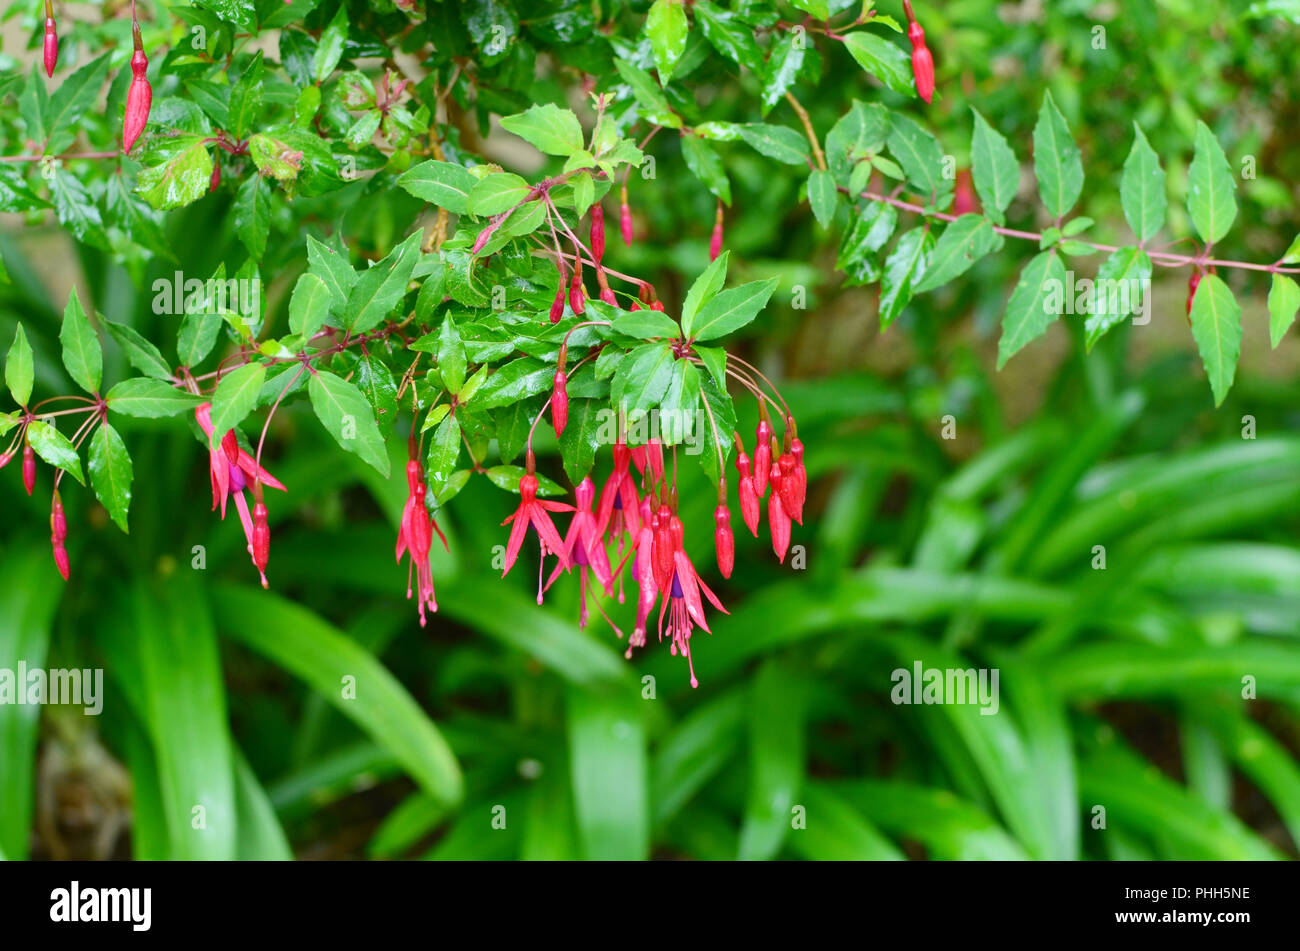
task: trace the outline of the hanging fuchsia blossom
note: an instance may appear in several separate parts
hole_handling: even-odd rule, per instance
[[[602,533],[592,509],[595,493],[594,483],[588,476],[575,489],[576,510],[563,542],[563,551],[569,562],[579,568],[580,594],[579,627],[585,627],[588,621],[587,600],[588,574],[593,575],[609,597],[613,596],[613,574],[604,545]],[[548,590],[567,566],[561,561],[556,566],[546,584]],[[611,627],[618,628],[605,616]]]
[[[773,549],[782,563],[787,552],[791,536],[791,517],[784,507],[782,490],[783,476],[779,465],[774,462],[771,466],[769,478],[773,490],[769,501],[768,516]]]
[[[772,460],[770,446],[772,435],[772,428],[768,419],[765,408],[760,407],[760,419],[756,431],[756,444],[753,459],[753,484],[756,495],[760,499],[766,494]]]
[[[50,521],[52,551],[56,567],[65,582],[69,579],[70,565],[65,543],[68,531],[65,511],[57,488],[53,494]]]
[[[663,639],[663,623],[666,612],[669,618],[670,651],[675,655],[680,654],[686,657],[690,671],[690,681],[693,688],[698,687],[690,649],[690,639],[695,626],[711,634],[704,615],[701,590],[716,610],[728,613],[719,600],[703,581],[684,550],[684,529],[679,517],[671,514],[668,518],[667,542],[670,547],[669,554],[672,568],[668,584],[662,591],[663,597],[659,618],[659,637]],[[655,543],[656,548],[662,543],[656,533]]]
[[[544,559],[549,554],[555,555],[561,566],[566,570],[571,567],[564,543],[552,521],[549,513],[574,511],[574,506],[537,498],[539,485],[535,473],[535,458],[530,448],[527,453],[525,474],[520,481],[520,504],[516,511],[503,521],[502,525],[513,524],[506,549],[503,577],[507,575],[517,559],[529,525],[533,527],[539,538],[540,552],[537,603],[541,604],[544,589],[542,583]]]
[[[648,496],[640,502],[640,530],[637,534],[633,559],[633,573],[638,586],[638,604],[636,622],[625,656],[630,660],[634,649],[645,645],[647,621],[659,594],[654,578],[652,553],[655,519]]]
[[[625,530],[635,542],[640,530],[639,514],[640,504],[635,482],[629,472],[634,452],[622,441],[615,443],[612,450],[614,469],[601,491],[597,517],[597,523],[602,533],[608,533],[610,540],[618,542],[620,554],[623,548],[623,539]]]
[[[436,613],[438,609],[436,601],[430,559],[432,533],[436,531],[445,548],[448,542],[434,519],[429,515],[425,500],[427,491],[422,468],[417,459],[411,458],[407,464],[408,496],[402,514],[395,551],[396,562],[400,564],[403,555],[409,553],[407,598],[412,599],[412,575],[415,577],[420,627],[426,626],[426,609]]]
[[[234,430],[227,430],[216,448],[209,447],[210,463],[210,477],[213,495],[213,510],[220,508],[221,518],[225,517],[227,500],[233,496],[250,551],[256,565],[259,552],[255,551],[254,539],[256,524],[244,494],[250,483],[258,483],[283,491],[288,490],[239,446]],[[211,403],[205,402],[196,407],[194,416],[210,442],[214,433],[211,417]],[[258,570],[263,573],[264,586],[266,582],[264,571],[266,560],[264,556]],[[264,520],[266,506],[262,506]],[[269,547],[269,529],[266,543]]]
[[[753,536],[757,537],[761,513],[760,509],[761,503],[754,484],[750,458],[745,452],[742,441],[738,433],[733,433],[733,439],[736,450],[735,466],[738,473],[738,493],[743,520]]]
[[[34,450],[30,443],[25,443],[23,448],[22,479],[27,494],[31,496],[34,490],[36,475],[36,458]]]

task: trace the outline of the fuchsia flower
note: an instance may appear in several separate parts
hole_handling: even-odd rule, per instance
[[[728,613],[716,596],[701,579],[684,550],[684,528],[677,515],[669,515],[667,538],[672,569],[668,585],[660,590],[663,595],[659,618],[659,637],[663,639],[663,624],[665,613],[669,615],[670,650],[674,655],[681,654],[688,660],[691,687],[698,687],[690,651],[690,637],[696,625],[707,633],[711,633],[704,615],[700,592],[704,592],[710,603],[718,610]],[[657,549],[661,542],[656,532],[655,543]]]
[[[535,459],[531,448],[526,456],[526,472],[519,482],[521,501],[516,511],[503,521],[502,525],[513,523],[507,546],[502,578],[506,576],[516,561],[529,525],[538,533],[540,548],[539,577],[537,604],[541,605],[543,592],[542,577],[544,559],[549,554],[554,554],[565,571],[571,567],[565,545],[548,513],[574,511],[574,506],[537,498],[538,481],[535,475]]]
[[[623,547],[623,532],[627,532],[635,542],[640,532],[640,501],[634,480],[630,473],[633,451],[621,441],[612,446],[614,469],[601,491],[597,516],[597,524],[602,533],[608,532],[610,540],[618,540],[620,554]]]
[[[22,477],[25,490],[30,497],[33,493],[36,475],[36,459],[34,450],[30,443],[25,443],[23,448]]]
[[[779,463],[773,462],[770,469],[769,480],[772,485],[773,491],[769,501],[768,515],[773,549],[782,563],[787,552],[791,536],[791,517],[784,507],[782,487],[784,479]]]
[[[426,626],[426,606],[434,613],[438,611],[429,557],[432,533],[436,531],[446,550],[447,541],[434,519],[429,514],[425,501],[426,489],[421,464],[413,457],[407,462],[408,496],[403,510],[395,551],[396,561],[400,564],[403,554],[409,552],[407,599],[412,597],[412,574],[416,579],[417,601],[421,628]]]
[[[65,543],[68,531],[65,511],[58,490],[53,493],[50,521],[52,551],[56,566],[64,581],[68,581],[70,570],[70,565]]]
[[[739,433],[732,433],[736,452],[735,466],[739,475],[738,488],[739,501],[744,521],[751,534],[757,537],[761,513],[760,509],[761,503],[754,484],[750,458],[745,452]]]
[[[638,606],[636,624],[625,655],[627,659],[631,658],[634,648],[644,646],[646,642],[646,623],[659,594],[654,578],[652,550],[654,525],[657,518],[652,512],[648,495],[640,504],[640,530],[637,534],[634,552],[633,573],[638,585]]]
[[[770,445],[773,433],[765,409],[760,408],[760,419],[756,431],[756,445],[753,460],[753,484],[757,497],[761,499],[766,493],[772,459]]]
[[[244,493],[251,481],[283,491],[288,490],[239,446],[234,430],[227,430],[216,449],[209,445],[210,463],[210,477],[213,494],[213,510],[221,509],[221,519],[225,517],[227,500],[233,495],[248,545],[248,550],[261,574],[263,586],[267,586],[265,568],[269,555],[269,530],[266,526],[266,509],[260,501],[255,504],[261,513],[250,513]],[[194,416],[210,442],[214,433],[211,419],[211,403],[205,402],[196,407]],[[260,514],[260,525],[254,514]]]
[[[603,542],[603,534],[592,510],[595,493],[594,482],[587,476],[575,490],[576,510],[563,543],[563,551],[570,563],[579,567],[580,583],[580,602],[579,627],[585,627],[589,616],[586,605],[589,570],[609,597],[613,596],[613,574]],[[548,589],[568,566],[562,562],[557,564],[544,589]],[[617,631],[617,626],[605,616],[610,625]]]

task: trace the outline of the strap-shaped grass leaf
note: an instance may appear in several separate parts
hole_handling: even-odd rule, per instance
[[[912,299],[914,284],[923,279],[928,267],[928,259],[934,246],[934,238],[925,227],[917,227],[902,236],[886,260],[881,285],[879,312],[882,331],[888,328]]]
[[[724,251],[711,262],[692,284],[686,296],[681,313],[681,323],[682,331],[688,338],[693,330],[695,318],[704,304],[712,299],[724,287],[729,263],[729,251]]]
[[[1121,182],[1121,201],[1125,217],[1140,242],[1145,242],[1158,233],[1165,221],[1167,206],[1165,173],[1141,128],[1134,122],[1135,139],[1131,150],[1125,162]]]
[[[857,30],[843,37],[844,45],[859,65],[893,91],[904,95],[915,96],[916,92],[909,56],[899,46],[881,36],[866,30]]]
[[[128,532],[128,515],[132,494],[133,467],[131,458],[123,439],[110,424],[104,422],[96,430],[91,440],[88,456],[88,466],[91,484],[98,498],[108,511],[113,520],[123,532]]]
[[[751,687],[748,716],[751,772],[739,845],[739,859],[762,860],[775,857],[791,827],[791,809],[797,802],[804,775],[804,723],[806,686],[797,680],[774,659],[769,659],[759,671]]]
[[[789,165],[806,166],[809,155],[809,145],[806,137],[790,127],[760,123],[750,123],[740,126],[740,137],[748,144],[763,155]]]
[[[998,224],[1004,223],[1006,210],[1018,191],[1020,175],[1019,164],[1013,151],[1004,137],[990,126],[981,114],[972,107],[974,122],[971,151],[973,180],[986,214]]]
[[[999,341],[998,369],[1002,368],[1011,357],[1028,343],[1045,333],[1048,327],[1060,314],[1060,309],[1052,309],[1049,305],[1054,294],[1059,300],[1064,291],[1066,279],[1065,267],[1058,255],[1051,251],[1046,251],[1033,258],[1025,267],[1008,303],[1002,322],[1002,334]]]
[[[1210,383],[1216,406],[1221,405],[1234,379],[1243,334],[1240,307],[1226,283],[1216,275],[1208,274],[1201,281],[1194,296],[1191,314],[1192,331]]]
[[[1135,247],[1126,247],[1113,252],[1097,271],[1091,310],[1086,319],[1086,346],[1089,351],[1104,334],[1137,311],[1146,296],[1148,307],[1152,264],[1147,253]]]
[[[707,341],[723,336],[749,324],[767,304],[779,281],[775,276],[764,280],[751,282],[720,292],[703,306],[694,322],[690,335],[693,340]]]
[[[263,364],[255,362],[238,368],[222,377],[211,399],[212,445],[217,445],[228,431],[239,425],[257,406],[261,389],[265,381],[266,369]]]
[[[686,47],[689,31],[689,24],[683,3],[678,0],[654,0],[646,19],[646,32],[649,37],[657,69],[662,82],[667,84]]]
[[[888,136],[888,147],[906,174],[908,182],[941,209],[946,207],[955,184],[943,174],[944,154],[939,142],[932,134],[901,114],[893,114],[890,118],[891,127]]]
[[[541,151],[550,155],[567,156],[583,147],[582,129],[576,116],[571,110],[549,103],[532,105],[523,113],[502,118],[501,123],[502,127],[527,141]]]
[[[594,693],[574,687],[567,692],[566,715],[575,816],[584,855],[591,860],[635,860],[647,857],[650,846],[650,818],[647,743],[643,718],[645,706],[628,693]]]
[[[79,456],[73,444],[54,425],[38,419],[30,423],[27,430],[27,439],[34,451],[47,463],[70,473],[81,485],[85,483]]]
[[[325,427],[344,449],[357,455],[382,475],[388,477],[390,462],[383,437],[377,425],[370,405],[356,386],[331,373],[321,370],[312,375],[308,388],[311,403],[317,416]]]
[[[157,418],[173,416],[192,410],[200,402],[197,397],[159,380],[140,378],[134,378],[120,382],[110,389],[105,398],[110,411],[138,418]]]
[[[1286,275],[1274,274],[1268,298],[1268,307],[1270,314],[1270,335],[1272,347],[1276,348],[1294,321],[1300,306],[1300,287],[1295,280]]]
[[[925,268],[924,275],[913,287],[914,292],[919,293],[939,287],[966,272],[977,261],[995,248],[999,239],[988,219],[978,214],[965,214],[947,226],[937,242]]]
[[[215,611],[221,632],[231,635],[300,678],[393,754],[424,791],[442,802],[457,803],[463,795],[463,778],[454,754],[434,724],[405,689],[374,656],[313,613],[278,596],[236,585],[222,584],[215,588]],[[355,699],[345,699],[340,686],[348,677],[355,686]]]
[[[424,235],[417,229],[382,260],[360,275],[352,289],[342,310],[344,326],[355,334],[369,330],[382,322],[405,296],[412,272],[420,254],[420,242]]]
[[[25,407],[30,400],[34,378],[33,351],[28,341],[22,323],[17,323],[14,338],[6,357],[5,368],[5,381],[17,405]]]
[[[74,288],[71,292],[64,312],[60,335],[63,362],[73,380],[83,389],[90,393],[97,393],[102,381],[102,351],[98,337],[91,325]]]
[[[1057,219],[1062,217],[1076,204],[1082,189],[1084,175],[1079,151],[1072,137],[1065,119],[1057,107],[1049,91],[1046,91],[1033,134],[1034,150],[1034,165],[1041,197],[1050,215]]]
[[[699,705],[680,719],[657,744],[651,771],[651,800],[655,828],[662,828],[733,758],[739,749],[750,692],[743,688],[731,688],[721,696]]]
[[[465,214],[468,195],[479,181],[464,167],[446,161],[429,160],[412,167],[398,178],[397,184],[414,196],[453,213]]]
[[[808,860],[853,861],[876,860],[904,860],[904,854],[866,819],[863,814],[832,788],[822,783],[808,781],[800,792],[801,803],[819,819],[789,837],[789,846]]]
[[[1236,186],[1231,169],[1223,150],[1214,134],[1203,122],[1198,121],[1195,143],[1195,154],[1188,171],[1188,190],[1187,207],[1198,235],[1208,244],[1218,243],[1228,232],[1237,214],[1235,191]]]

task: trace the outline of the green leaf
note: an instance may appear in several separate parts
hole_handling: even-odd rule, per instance
[[[357,455],[385,477],[389,475],[390,463],[383,436],[377,425],[370,405],[356,386],[326,371],[319,371],[312,375],[308,387],[312,407],[326,429],[344,449]]]
[[[725,374],[727,354],[725,349],[720,347],[709,347],[693,346],[693,351],[701,360],[716,385],[725,390],[726,386],[726,378]]]
[[[155,209],[164,210],[183,207],[206,195],[210,191],[213,160],[203,139],[194,135],[191,142],[161,164],[153,167],[142,168],[138,176],[136,191]]]
[[[254,128],[262,109],[263,78],[264,74],[262,52],[258,51],[245,69],[239,80],[231,88],[228,111],[227,130],[236,141],[243,141]]]
[[[332,310],[341,311],[359,277],[344,256],[309,235],[307,239],[307,249],[310,271],[322,279],[330,289],[333,302]]]
[[[1045,333],[1049,325],[1059,316],[1059,312],[1048,309],[1052,293],[1063,293],[1066,280],[1065,267],[1059,256],[1050,250],[1034,257],[1024,268],[1009,301],[1002,322],[1002,334],[999,341],[998,369],[1002,368],[1011,357],[1028,343]]]
[[[1198,121],[1194,157],[1188,171],[1188,192],[1187,207],[1197,232],[1207,244],[1215,244],[1228,233],[1237,214],[1234,177],[1226,157],[1213,132],[1202,122]]]
[[[522,478],[526,473],[522,467],[511,465],[502,465],[489,468],[485,473],[490,481],[497,487],[515,494],[520,494],[520,483]],[[555,482],[542,474],[536,473],[538,484],[537,495],[543,497],[561,496],[567,494],[563,488]]]
[[[639,110],[648,121],[669,128],[679,129],[683,126],[681,117],[672,111],[671,107],[659,86],[650,74],[624,59],[616,57],[614,61],[615,67],[623,81],[629,85],[637,102]]]
[[[762,54],[754,37],[753,29],[745,20],[733,13],[723,10],[708,0],[695,0],[693,11],[696,24],[701,26],[706,39],[720,54],[757,75],[762,75],[764,68]]]
[[[290,182],[296,180],[303,167],[304,152],[302,148],[294,149],[292,143],[296,140],[291,130],[282,130],[275,135],[257,132],[248,139],[248,152],[260,174],[282,182]]]
[[[527,199],[533,188],[525,179],[512,173],[497,172],[489,175],[477,183],[467,197],[466,208],[469,213],[481,217],[496,215],[506,211]]]
[[[906,857],[886,838],[851,804],[826,785],[816,782],[806,782],[800,793],[801,804],[818,819],[789,837],[789,845],[806,859],[826,861],[902,860]]]
[[[549,103],[533,105],[523,113],[502,118],[500,126],[524,139],[544,153],[559,156],[567,156],[583,148],[583,138],[581,126],[575,114],[570,110]]]
[[[124,442],[112,426],[105,421],[97,428],[91,441],[88,457],[88,467],[92,487],[114,521],[124,532],[128,532],[128,514],[131,498],[131,485],[133,477],[132,461]]]
[[[91,326],[79,300],[77,292],[73,287],[64,312],[60,333],[63,362],[73,380],[88,393],[97,393],[102,381],[102,349],[97,335]]]
[[[167,417],[193,410],[199,403],[199,398],[161,381],[153,379],[136,378],[123,381],[111,388],[105,398],[111,411],[138,418],[156,418]]]
[[[829,228],[833,222],[839,196],[833,177],[828,171],[816,170],[810,174],[807,185],[808,197],[815,217],[822,228]]]
[[[102,323],[110,335],[122,349],[131,365],[141,372],[158,380],[171,380],[171,370],[158,348],[131,327],[101,318]]]
[[[914,285],[923,279],[928,267],[928,260],[934,246],[933,236],[922,226],[908,232],[901,237],[886,261],[881,282],[879,311],[882,331],[888,328],[902,312],[910,301],[914,292]]]
[[[729,263],[729,251],[723,251],[694,281],[686,296],[681,313],[681,330],[688,338],[691,334],[695,319],[701,307],[715,296],[724,287]]]
[[[716,150],[707,142],[696,135],[687,135],[681,139],[682,154],[687,166],[694,176],[702,182],[710,192],[728,206],[731,202],[730,184],[721,159]]]
[[[210,353],[225,322],[223,315],[212,310],[199,313],[187,313],[182,322],[177,344],[178,356],[183,366],[194,368]]]
[[[676,65],[686,48],[689,30],[689,25],[682,0],[655,0],[648,13],[646,24],[646,32],[650,39],[657,69],[662,83],[668,83]]]
[[[797,802],[804,775],[804,715],[805,709],[804,686],[773,659],[762,665],[752,685],[749,706],[749,736],[751,760],[751,772],[738,855],[743,860],[761,860],[775,858],[791,826],[791,810]]]
[[[451,394],[458,394],[465,382],[466,360],[465,350],[454,320],[449,314],[444,320],[439,332],[439,344],[437,354],[437,364],[444,385]]]
[[[913,293],[919,293],[939,287],[966,272],[977,261],[995,248],[999,239],[988,219],[977,214],[965,214],[947,226],[940,237],[925,268],[924,276],[913,285]]]
[[[111,54],[106,53],[88,63],[60,82],[50,99],[48,112],[45,118],[45,126],[52,131],[45,148],[47,154],[58,154],[74,142],[81,117],[95,104],[103,85],[108,71]]]
[[[803,66],[807,45],[806,37],[797,36],[794,32],[784,33],[778,31],[773,33],[770,53],[762,74],[762,115],[766,116],[770,111],[785,95],[794,82]]]
[[[693,324],[690,336],[691,340],[706,341],[723,336],[749,324],[767,304],[780,280],[774,277],[765,280],[751,282],[719,293],[704,305]]]
[[[1110,255],[1100,268],[1095,282],[1092,306],[1086,322],[1086,346],[1090,350],[1100,338],[1112,328],[1136,312],[1141,307],[1143,294],[1149,298],[1149,285],[1152,272],[1152,263],[1147,253],[1135,247],[1120,248]]]
[[[348,19],[346,5],[341,5],[321,34],[313,58],[313,75],[318,86],[330,77],[343,56],[348,37]]]
[[[611,402],[629,412],[637,410],[647,411],[657,405],[667,391],[672,379],[674,359],[671,349],[663,343],[653,343],[632,350],[618,368],[611,382]]]
[[[210,442],[213,449],[221,441],[225,433],[239,425],[258,405],[260,391],[265,381],[266,367],[262,363],[254,362],[238,368],[222,377],[211,399],[211,419],[213,430]]]
[[[1234,379],[1242,337],[1241,309],[1227,285],[1217,275],[1207,274],[1201,281],[1194,296],[1191,314],[1192,332],[1210,382],[1216,406],[1221,405]]]
[[[609,693],[596,695],[575,687],[567,691],[566,715],[575,816],[584,856],[592,860],[640,860],[648,857],[650,845],[647,744],[642,712],[636,699],[627,699],[627,693]]]
[[[613,321],[612,328],[615,332],[638,339],[649,340],[659,338],[676,338],[683,332],[673,320],[664,313],[647,309],[623,313]]]
[[[46,462],[69,473],[81,484],[85,484],[79,456],[73,444],[53,425],[41,420],[35,420],[27,426],[27,440],[35,452]]]
[[[809,144],[806,136],[789,127],[762,123],[751,123],[740,126],[740,135],[743,140],[761,154],[786,164],[805,167],[809,159]]]
[[[916,93],[910,58],[899,46],[872,32],[860,30],[848,34],[843,40],[845,46],[860,66],[895,92],[914,97]]]
[[[429,487],[437,494],[447,481],[456,467],[461,447],[461,426],[458,418],[454,415],[448,415],[438,425],[430,442],[427,458],[427,475]]]
[[[1134,122],[1135,138],[1129,155],[1125,162],[1121,183],[1121,202],[1126,219],[1140,242],[1145,242],[1158,233],[1165,221],[1167,206],[1165,190],[1165,173],[1141,128]]]
[[[1300,306],[1300,285],[1288,275],[1274,274],[1268,299],[1268,307],[1270,314],[1270,335],[1272,347],[1276,348],[1294,321]]]
[[[20,406],[26,407],[30,399],[33,385],[34,373],[33,352],[28,341],[22,324],[18,322],[13,341],[6,357],[5,372],[6,383],[16,403]]]
[[[479,391],[474,405],[484,409],[505,406],[550,389],[553,383],[554,368],[550,365],[532,357],[525,357],[510,362],[494,371]]]
[[[79,179],[60,166],[49,183],[57,216],[60,222],[77,240],[108,251],[111,246],[104,228],[103,220],[95,199]]]
[[[575,486],[592,471],[595,461],[596,454],[602,443],[601,427],[605,414],[609,413],[608,406],[603,406],[600,399],[575,399],[571,403],[567,425],[559,440],[562,458],[566,474]]]
[[[861,208],[851,227],[846,233],[838,251],[836,269],[846,272],[849,279],[845,283],[851,286],[874,282],[882,275],[875,255],[888,241],[893,234],[897,224],[898,212],[894,206],[881,202],[868,202],[865,208]]]
[[[333,297],[330,289],[323,279],[309,271],[302,273],[295,285],[289,302],[289,326],[292,332],[308,340],[312,338],[325,322],[328,316]]]
[[[271,226],[271,211],[272,189],[262,175],[251,175],[240,185],[236,195],[234,210],[235,231],[254,260],[261,260],[265,253],[268,233]]]
[[[456,214],[465,214],[467,198],[479,181],[470,172],[460,165],[443,161],[429,160],[414,166],[397,178],[397,184],[416,197]]]
[[[888,146],[906,174],[908,180],[923,195],[927,196],[938,208],[946,207],[955,183],[943,175],[944,154],[940,145],[933,135],[902,114],[892,114],[890,118],[890,131],[888,137]]]
[[[1040,195],[1050,215],[1056,219],[1063,217],[1076,203],[1081,192],[1084,178],[1080,154],[1064,117],[1056,106],[1049,89],[1045,94],[1033,135],[1035,172],[1038,180]]]
[[[342,311],[344,327],[353,333],[360,333],[372,329],[383,321],[405,297],[414,267],[420,255],[420,243],[424,235],[417,229],[385,257],[360,275],[349,293]]]
[[[1000,224],[1005,223],[1005,211],[1017,194],[1020,176],[1019,164],[1013,151],[1003,136],[991,127],[981,114],[972,107],[974,126],[971,149],[973,181],[986,214]]]
[[[220,629],[300,678],[394,756],[427,794],[444,803],[457,804],[463,796],[463,778],[454,754],[434,724],[405,689],[379,661],[350,638],[305,609],[278,596],[241,586],[220,584],[215,587],[215,612]],[[344,684],[350,684],[354,692],[344,693]]]

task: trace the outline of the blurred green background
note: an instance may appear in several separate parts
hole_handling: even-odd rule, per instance
[[[186,427],[164,421],[123,426],[137,473],[129,538],[86,493],[66,485],[73,581],[59,582],[48,546],[48,468],[28,500],[13,465],[0,476],[0,666],[104,667],[108,691],[102,718],[60,708],[0,707],[0,855],[19,857],[350,858],[1295,858],[1300,837],[1300,446],[1295,335],[1269,350],[1264,281],[1230,277],[1245,309],[1246,336],[1235,389],[1216,412],[1184,318],[1185,273],[1156,277],[1152,323],[1119,328],[1085,356],[1081,323],[1066,319],[995,374],[997,323],[1019,267],[1035,249],[1013,241],[950,288],[914,301],[896,327],[879,335],[874,288],[842,288],[830,239],[798,200],[800,178],[737,146],[725,156],[736,196],[726,227],[734,267],[783,277],[783,292],[738,351],[780,382],[808,451],[809,515],[793,535],[800,568],[776,565],[766,541],[737,532],[737,570],[729,583],[705,573],[731,611],[692,647],[701,688],[691,691],[683,663],[654,642],[630,664],[608,628],[576,629],[576,584],[558,584],[542,609],[531,598],[531,563],[502,582],[490,566],[512,499],[478,478],[438,516],[452,553],[433,552],[440,613],[421,631],[391,551],[406,486],[352,464],[298,403],[277,414],[268,437],[268,466],[292,491],[272,513],[271,593],[256,588],[237,524],[210,514],[205,454]],[[1297,233],[1297,24],[1221,0],[1114,3],[969,1],[918,5],[938,64],[940,98],[925,117],[964,167],[972,103],[1007,136],[1024,164],[1042,90],[1051,88],[1084,152],[1084,212],[1098,220],[1097,240],[1122,233],[1117,176],[1138,120],[1171,174],[1171,235],[1189,233],[1179,203],[1196,118],[1211,124],[1236,168],[1253,156],[1258,175],[1238,182],[1241,217],[1221,256],[1274,261]],[[4,216],[0,250],[12,283],[0,285],[0,341],[22,320],[37,352],[38,392],[68,391],[58,359],[58,317],[72,285],[101,313],[165,342],[176,328],[149,311],[149,283],[174,265],[77,246],[55,225]],[[670,306],[705,260],[714,199],[682,172],[675,142],[658,141],[659,181],[633,181],[632,202],[648,240],[610,250],[613,267],[652,275]],[[1001,710],[891,703],[893,669],[998,668]],[[168,217],[167,241],[195,273],[242,261],[225,193]],[[406,229],[417,205],[401,195],[371,202],[361,185],[298,206],[371,247]],[[847,61],[828,57],[823,85],[804,101],[823,135],[853,97],[894,100]],[[305,241],[302,220],[285,222],[268,292],[269,319],[281,322]],[[712,490],[695,471],[681,493],[692,558],[710,566]],[[748,108],[717,75],[709,118],[744,120]],[[127,372],[122,355],[106,340],[106,380]],[[1028,202],[1011,208],[1012,226],[1034,226]],[[808,309],[788,306],[793,285],[809,289]],[[553,441],[541,464],[560,477]]]

